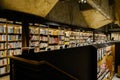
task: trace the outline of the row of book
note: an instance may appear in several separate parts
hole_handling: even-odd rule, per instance
[[[49,35],[58,35],[58,30],[50,29],[49,31]]]
[[[14,33],[21,34],[22,32],[22,27],[17,26],[17,27],[13,25],[9,25],[8,28],[8,33],[12,33],[16,34]]]
[[[2,49],[6,49],[7,47],[6,48],[6,43],[0,43],[0,51]]]
[[[105,55],[106,56],[109,56],[112,52],[112,47],[111,46],[107,46],[107,47],[97,49],[97,61],[99,61],[103,59]]]
[[[97,67],[97,80],[104,80],[108,79],[108,78],[110,75],[110,73],[107,63],[105,63]]]
[[[37,35],[30,35],[30,40],[39,40],[39,36]]]
[[[29,32],[32,34],[39,34],[39,28],[37,27],[30,26],[29,28]]]
[[[39,46],[40,42],[39,44],[39,41],[30,41],[29,44],[30,47],[35,47]]]
[[[8,55],[10,56],[17,55],[21,55],[22,54],[22,50],[20,49],[16,49],[14,50],[8,50]]]
[[[6,25],[4,24],[0,24],[0,33],[6,33]]]
[[[2,59],[0,59],[0,66],[7,65],[8,63],[8,59],[6,58]]]
[[[111,37],[114,38],[114,40],[120,41],[120,32],[115,32],[117,33],[113,33],[112,32]]]
[[[40,36],[40,41],[48,41],[48,37],[44,36]]]
[[[50,37],[49,40],[49,44],[55,44],[53,43],[58,44],[58,38]]]
[[[5,67],[1,67],[0,70],[0,75],[2,75],[9,72],[9,68],[8,70],[7,66],[3,66]]]
[[[6,57],[7,55],[7,50],[3,50],[5,51],[0,51],[0,58]]]
[[[2,34],[4,35],[0,35],[0,41],[6,41],[6,35]]]
[[[10,42],[9,44],[8,42],[8,46],[9,50],[11,48],[21,48],[22,46],[22,42]]]
[[[22,40],[22,35],[8,35],[8,41],[13,41]]]
[[[40,48],[44,48],[48,47],[48,43],[40,43]]]
[[[41,27],[40,32],[40,34],[47,35],[48,35],[48,29],[42,29]]]

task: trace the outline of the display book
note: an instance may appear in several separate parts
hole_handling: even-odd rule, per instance
[[[114,73],[114,53],[115,55],[114,51],[115,45],[111,44],[113,45],[109,44],[111,45],[108,44],[104,44],[106,45],[102,45],[98,47],[97,48],[97,80],[112,80]]]
[[[12,23],[14,22],[11,21],[7,21],[9,20],[3,19],[1,17],[0,22],[0,76],[1,76],[5,75],[9,73],[9,64],[10,64],[8,56],[16,55],[21,54],[21,48],[22,46],[21,35],[22,37],[21,32],[22,34],[21,30],[22,30],[20,25],[16,25]],[[15,22],[16,24],[20,24],[22,23]]]

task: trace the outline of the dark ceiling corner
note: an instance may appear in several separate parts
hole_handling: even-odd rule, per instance
[[[93,7],[87,3],[82,4],[84,3],[79,3],[79,7],[80,11],[83,11],[93,9]]]
[[[109,0],[109,5],[111,5],[109,6],[114,5],[114,0]]]

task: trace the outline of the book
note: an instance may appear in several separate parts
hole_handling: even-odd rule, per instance
[[[5,49],[4,51],[0,51],[0,58],[8,56],[7,55],[7,51]]]
[[[6,72],[6,67],[1,67],[0,70],[0,74],[5,74]]]
[[[14,33],[14,29],[13,25],[8,25],[8,33]]]

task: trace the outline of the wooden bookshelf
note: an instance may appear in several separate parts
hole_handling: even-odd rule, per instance
[[[115,48],[113,46],[115,45],[110,45],[112,46],[109,46],[97,49],[97,80],[111,80],[113,76],[114,72],[114,68],[113,63],[114,62],[113,59],[114,58],[113,54],[114,52],[112,48]]]
[[[10,64],[8,56],[19,55],[22,53],[22,49],[21,51],[22,45],[22,25],[21,27],[22,23],[12,22],[14,21],[9,21],[6,19],[0,19],[0,76],[2,76],[8,74],[10,70],[9,69],[9,64]]]

